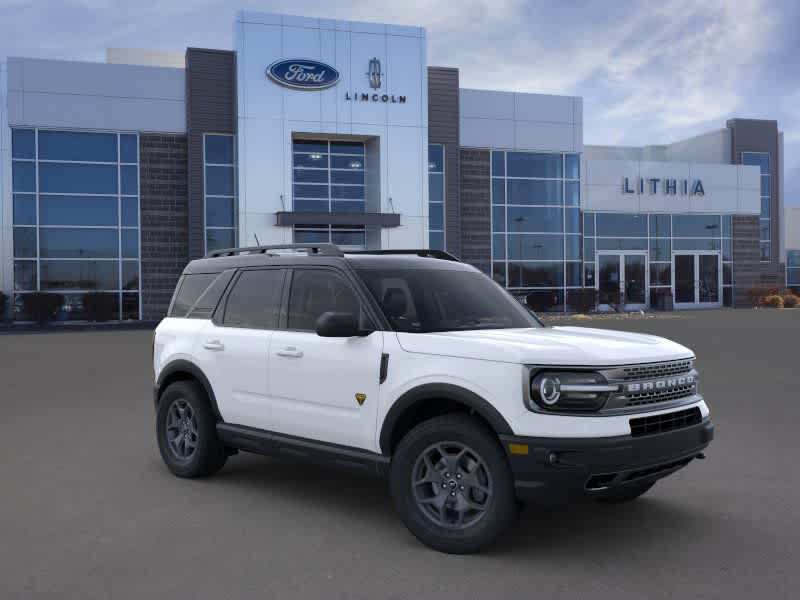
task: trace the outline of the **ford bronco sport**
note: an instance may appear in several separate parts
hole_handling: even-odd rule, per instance
[[[708,409],[699,391],[693,353],[681,345],[653,336],[578,327],[547,327],[489,277],[443,252],[429,250],[344,252],[332,244],[264,246],[216,251],[189,263],[180,277],[168,314],[154,332],[155,402],[159,451],[170,471],[180,477],[207,476],[219,470],[237,451],[308,459],[386,477],[399,516],[417,539],[442,552],[465,553],[479,550],[510,526],[521,503],[586,498],[607,502],[629,502],[644,493],[657,481],[700,457],[714,435]]]

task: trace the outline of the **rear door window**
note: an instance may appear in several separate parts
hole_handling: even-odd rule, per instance
[[[285,274],[285,269],[259,269],[241,271],[226,299],[222,320],[222,326],[260,329],[277,329]]]

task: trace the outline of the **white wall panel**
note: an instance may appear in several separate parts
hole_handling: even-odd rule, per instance
[[[484,118],[474,118],[460,117],[460,145],[464,147],[495,148],[513,148],[515,136],[514,120],[496,120]]]
[[[460,116],[464,118],[472,117],[494,119],[514,119],[514,94],[510,92],[497,92],[485,90],[460,89],[459,108]]]
[[[522,150],[536,150],[560,152],[565,151],[574,151],[573,125],[568,123],[561,123],[534,121],[522,121],[516,120],[514,124],[514,148]]]

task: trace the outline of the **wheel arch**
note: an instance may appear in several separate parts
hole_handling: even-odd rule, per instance
[[[404,434],[419,423],[439,414],[461,411],[476,415],[482,420],[497,434],[513,434],[511,427],[501,413],[485,399],[468,389],[453,384],[436,383],[421,385],[405,392],[395,401],[384,419],[379,437],[379,446],[383,454],[390,455],[396,445]]]
[[[157,409],[160,398],[164,390],[171,384],[177,381],[193,380],[198,382],[204,389],[208,398],[213,413],[219,421],[223,420],[221,416],[213,389],[208,379],[199,367],[190,361],[179,359],[167,364],[161,371],[156,382],[154,397],[154,402]]]

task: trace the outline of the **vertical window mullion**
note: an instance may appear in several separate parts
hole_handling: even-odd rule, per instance
[[[34,130],[35,184],[36,214],[36,292],[41,291],[41,270],[40,247],[39,241],[40,219],[39,196],[39,160],[38,128]]]
[[[117,316],[118,320],[122,319],[123,300],[122,299],[123,278],[122,263],[122,238],[121,217],[122,211],[121,192],[121,168],[120,164],[121,158],[120,149],[121,139],[119,134],[117,134],[117,182],[118,186],[117,193],[117,223],[118,245],[117,252],[118,288],[117,292],[118,300],[118,312]]]

